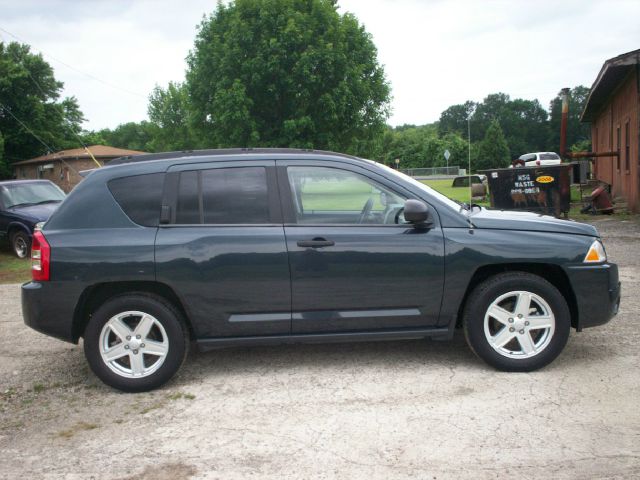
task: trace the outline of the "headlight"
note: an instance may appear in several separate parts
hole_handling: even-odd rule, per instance
[[[605,262],[607,259],[606,253],[603,245],[600,240],[595,240],[590,247],[582,263],[598,263]]]

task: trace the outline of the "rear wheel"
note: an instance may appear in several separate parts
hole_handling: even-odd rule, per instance
[[[117,389],[129,392],[138,392],[150,390],[161,386],[175,374],[185,359],[188,348],[188,334],[183,320],[178,311],[161,297],[141,293],[116,296],[109,300],[96,310],[89,322],[85,331],[84,340],[85,355],[93,372],[105,383]]]
[[[564,297],[553,285],[539,276],[522,272],[513,272],[493,276],[474,289],[467,302],[464,315],[464,329],[467,342],[475,353],[489,364],[500,370],[511,371],[531,371],[544,367],[558,356],[566,344],[570,330],[570,313]]]
[[[10,236],[10,242],[13,253],[19,258],[25,258],[30,255],[31,244],[31,240],[29,236],[25,231],[21,230],[15,230]]]

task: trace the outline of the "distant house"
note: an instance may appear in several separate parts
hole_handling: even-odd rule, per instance
[[[129,155],[137,155],[147,153],[140,151],[130,150],[100,145],[94,145],[88,147],[96,162],[92,159],[88,152],[83,148],[60,151],[20,162],[13,163],[15,179],[48,179],[60,187],[67,193],[81,181],[80,171],[97,168],[116,158]]]
[[[591,89],[581,121],[591,123],[592,152],[617,152],[617,155],[595,158],[594,171],[596,178],[612,186],[612,195],[626,199],[629,209],[635,212],[640,211],[640,155],[639,151],[640,129],[639,123],[640,113],[640,49],[607,60],[602,67]]]

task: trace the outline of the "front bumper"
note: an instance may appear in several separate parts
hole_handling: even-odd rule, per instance
[[[578,312],[578,317],[576,327],[578,331],[587,328],[605,324],[618,313],[621,294],[621,285],[619,281],[617,264],[605,263],[597,265],[580,265],[567,267],[566,271],[575,295]]]
[[[74,336],[73,327],[74,311],[80,295],[79,289],[70,282],[31,282],[21,285],[21,298],[23,318],[26,325],[44,334],[55,337],[68,342],[77,343],[78,339]]]

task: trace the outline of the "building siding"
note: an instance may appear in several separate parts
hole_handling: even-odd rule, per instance
[[[638,91],[638,76],[637,69],[633,69],[621,83],[617,89],[613,91],[608,103],[602,109],[591,126],[593,151],[598,152],[620,150],[620,157],[598,157],[595,163],[595,174],[597,179],[611,185],[613,197],[622,197],[627,201],[629,209],[635,212],[640,211],[639,179],[640,171],[639,165],[640,159],[639,147],[640,129],[639,123],[640,95]],[[628,166],[627,163],[627,141],[628,143]]]
[[[56,184],[64,191],[68,193],[84,178],[79,175],[80,171],[92,169],[97,167],[96,163],[91,159],[76,159],[68,158],[63,161],[57,160],[53,160],[35,164],[19,165],[15,166],[15,176],[17,180],[30,179],[44,179],[49,180]],[[42,167],[52,164],[53,168],[42,169]],[[105,159],[99,159],[99,163],[103,164]]]

